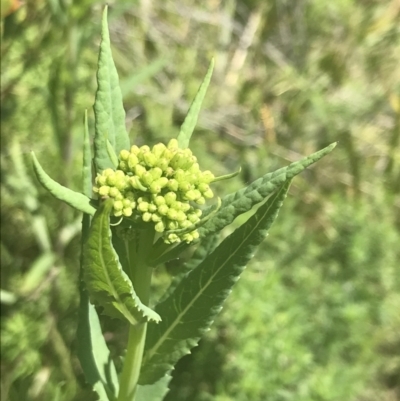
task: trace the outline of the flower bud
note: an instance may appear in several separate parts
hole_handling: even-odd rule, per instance
[[[174,174],[174,170],[173,168],[169,166],[169,168],[168,166],[165,170],[165,176],[168,177],[172,177]]]
[[[200,220],[198,216],[194,213],[191,213],[187,215],[188,222],[189,221],[191,222],[189,223],[195,224]]]
[[[160,221],[156,223],[154,229],[155,227],[155,231],[159,232],[163,232],[165,230],[165,226],[163,222],[161,221]]]
[[[108,176],[110,175],[114,175],[114,170],[110,168],[106,168],[108,169],[103,170],[102,174],[107,177]]]
[[[195,202],[200,205],[204,205],[205,203],[205,198],[203,197],[199,197],[201,198],[198,198]]]
[[[156,160],[155,166],[160,168],[163,172],[164,171],[168,168],[169,164],[169,160],[168,160],[165,158],[161,158]]]
[[[154,200],[154,204],[156,204],[158,206],[165,205],[165,199],[164,197],[159,195],[160,196],[155,196],[153,202]]]
[[[210,189],[207,191],[203,192],[203,194],[204,198],[211,199],[214,195],[211,189]]]
[[[110,187],[108,186],[102,186],[100,187],[98,192],[100,196],[107,196],[109,195]]]
[[[100,174],[96,177],[95,182],[98,186],[102,186],[106,185],[107,179],[108,178],[104,175],[100,175]]]
[[[152,149],[152,153],[156,156],[157,159],[161,157],[162,156],[164,151],[166,150],[166,146],[164,144],[160,143],[159,143],[155,145],[154,145]]]
[[[211,171],[207,170],[205,172],[204,170],[201,176],[201,182],[208,184],[214,180],[215,178],[214,174]]]
[[[157,159],[155,155],[149,151],[150,152],[143,153],[143,160],[148,167],[152,167],[155,166]]]
[[[117,211],[121,210],[125,207],[124,206],[122,201],[115,201],[113,205],[114,210]]]
[[[168,214],[169,208],[167,205],[163,204],[163,205],[158,206],[158,213],[163,216],[166,216]]]
[[[159,214],[155,213],[153,213],[152,216],[152,221],[155,222],[159,222],[163,219],[162,218]]]
[[[137,190],[146,191],[147,191],[147,189],[140,180],[138,176],[133,176],[129,178],[129,182],[132,187]]]
[[[168,149],[176,149],[180,146],[178,146],[178,142],[177,139],[174,138],[172,139],[168,142],[167,148],[168,146]]]
[[[166,242],[169,243],[179,242],[181,241],[179,237],[175,234],[174,233],[170,233],[167,237]]]
[[[135,167],[139,162],[138,157],[133,153],[131,153],[128,158],[127,164],[128,164],[129,169],[133,171]]]
[[[161,178],[163,172],[161,168],[157,167],[152,168],[150,171],[149,171],[153,177],[154,180],[156,180],[160,178]]]
[[[127,172],[129,169],[128,163],[124,161],[120,161],[119,165],[118,166],[119,169],[125,172]]]
[[[140,177],[147,171],[146,168],[139,164],[136,164],[134,168],[134,172],[136,176]]]
[[[143,201],[139,203],[138,202],[137,209],[141,212],[147,212],[149,209],[149,203],[144,201]]]
[[[189,227],[193,224],[188,220],[181,220],[183,221],[179,221],[179,227],[184,229]]]
[[[145,171],[141,176],[141,181],[144,185],[148,186],[152,183],[154,179],[152,175],[149,171]]]
[[[165,200],[167,205],[169,205],[173,204],[176,200],[176,196],[177,196],[175,192],[168,192],[168,193],[164,195]]]
[[[139,147],[135,145],[133,145],[130,150],[131,154],[137,155],[140,151]]]
[[[128,207],[127,207],[123,209],[122,212],[125,217],[130,217],[132,214],[132,208]]]
[[[185,213],[181,210],[180,209],[177,213],[177,215],[175,219],[176,220],[179,222],[181,222],[187,220],[187,217]]]
[[[109,196],[113,198],[119,198],[120,194],[121,195],[120,191],[116,188],[115,187],[111,187],[109,191]]]
[[[152,215],[152,214],[148,212],[144,212],[146,213],[143,213],[142,218],[143,221],[147,222],[151,221]]]
[[[130,155],[130,152],[128,150],[122,149],[124,150],[121,150],[119,155],[119,159],[123,161],[127,161]]]
[[[178,211],[177,211],[174,209],[170,208],[167,213],[167,217],[172,220],[176,220],[178,216]]]
[[[176,192],[178,190],[179,186],[179,184],[177,180],[175,179],[170,179],[168,182],[167,186],[171,191],[175,191]]]
[[[179,190],[184,191],[182,192],[186,192],[189,191],[192,187],[192,186],[189,182],[185,181],[180,181],[179,184]]]
[[[175,221],[169,221],[168,224],[168,229],[171,230],[175,230],[179,228],[179,224]]]
[[[153,213],[157,211],[158,208],[157,207],[155,204],[150,203],[149,206],[148,211]]]

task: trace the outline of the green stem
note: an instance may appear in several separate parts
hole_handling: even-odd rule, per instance
[[[120,378],[120,387],[117,401],[134,401],[141,367],[145,342],[147,327],[147,322],[143,322],[130,326],[128,344],[122,372]],[[142,231],[137,242],[131,245],[129,258],[131,266],[130,267],[131,279],[136,293],[144,305],[148,305],[150,297],[150,289],[152,273],[152,268],[146,264],[146,257],[149,253],[153,244],[154,229]]]

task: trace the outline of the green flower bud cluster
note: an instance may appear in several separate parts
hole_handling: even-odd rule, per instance
[[[133,145],[130,150],[122,150],[119,155],[119,163],[117,170],[107,169],[96,177],[94,191],[98,193],[100,197],[110,197],[114,199],[113,216],[127,217],[139,215],[144,222],[152,222],[156,231],[160,233],[165,233],[163,238],[166,243],[173,243],[183,241],[190,242],[199,237],[197,230],[188,232],[184,230],[199,222],[202,212],[196,205],[202,205],[214,195],[209,185],[216,177],[209,171],[201,171],[197,159],[192,153],[190,149],[179,149],[177,139],[171,139],[167,146],[161,143],[155,144],[151,150],[147,145],[140,147]],[[181,230],[181,234],[170,232],[175,230]]]

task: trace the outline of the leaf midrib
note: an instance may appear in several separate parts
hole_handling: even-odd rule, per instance
[[[157,350],[168,337],[168,336],[175,328],[179,323],[181,319],[193,305],[205,290],[212,282],[213,279],[219,272],[233,257],[241,247],[243,244],[258,227],[274,203],[271,203],[270,207],[266,209],[265,213],[263,215],[259,220],[252,230],[245,236],[238,247],[236,247],[236,251],[232,253],[220,267],[216,271],[210,278],[207,282],[205,286],[201,288],[201,289],[197,294],[182,311],[175,320],[173,324],[169,327],[152,348],[148,351],[148,355],[145,360],[149,362]],[[277,197],[280,191],[278,191]]]
[[[98,242],[99,246],[98,252],[100,256],[101,265],[106,275],[107,281],[109,286],[112,290],[112,293],[116,301],[121,305],[123,310],[126,312],[126,316],[131,318],[127,320],[132,324],[136,323],[136,320],[120,299],[116,290],[115,289],[108,273],[107,266],[104,259],[102,249],[103,251],[103,235],[102,235],[104,224],[104,219],[109,217],[109,207],[107,207],[107,213],[102,213],[100,219],[101,217],[100,224],[101,230],[101,234]],[[108,229],[108,220],[106,223]],[[106,235],[106,236],[108,240],[108,235]]]

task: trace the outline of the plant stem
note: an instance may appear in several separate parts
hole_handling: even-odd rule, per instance
[[[140,373],[147,328],[147,322],[141,322],[130,326],[128,344],[122,372],[120,378],[120,387],[117,401],[133,401],[135,396],[138,381]],[[132,257],[129,257],[131,265],[130,268],[132,282],[136,293],[143,304],[148,305],[150,296],[150,289],[152,273],[152,268],[146,264],[146,257],[152,246],[154,235],[154,229],[142,231],[137,242],[131,245]]]

